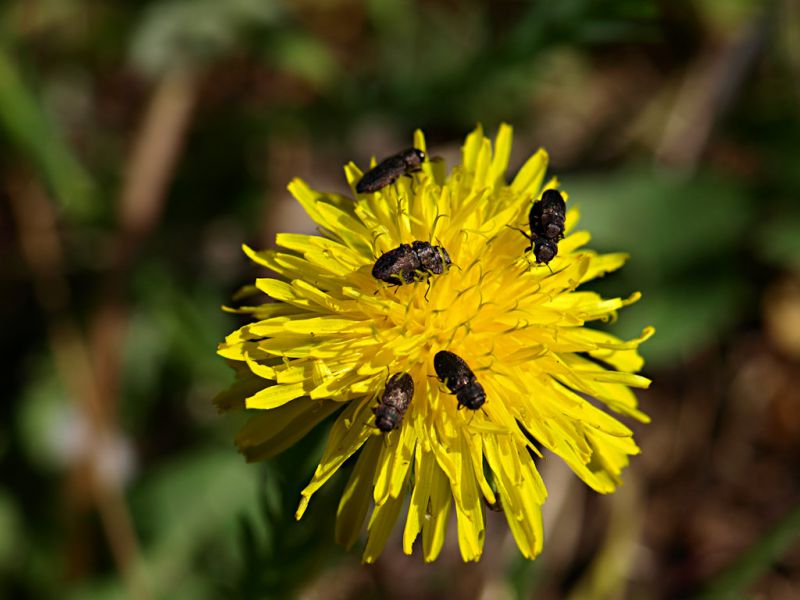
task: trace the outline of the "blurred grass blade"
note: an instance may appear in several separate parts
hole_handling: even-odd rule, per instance
[[[756,582],[760,576],[767,572],[800,537],[800,507],[793,510],[783,521],[739,557],[730,568],[725,571],[711,583],[700,597],[705,600],[715,600],[732,599],[745,597],[744,590],[750,585]]]
[[[12,144],[18,146],[33,163],[61,207],[75,217],[87,217],[95,212],[96,204],[95,188],[89,176],[59,135],[55,126],[43,110],[34,94],[22,79],[7,48],[0,45],[0,126]]]

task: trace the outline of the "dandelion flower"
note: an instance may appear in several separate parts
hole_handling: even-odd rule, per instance
[[[373,562],[381,552],[405,505],[402,547],[409,555],[419,535],[425,562],[434,560],[441,550],[450,511],[455,506],[459,548],[464,561],[479,560],[485,540],[485,505],[502,505],[508,525],[524,557],[533,558],[543,549],[541,507],[548,493],[534,463],[542,447],[561,457],[586,484],[602,494],[614,491],[630,456],[638,452],[631,430],[599,407],[642,421],[649,420],[639,409],[631,387],[646,387],[649,381],[636,373],[644,364],[636,349],[653,332],[648,327],[637,340],[623,340],[586,324],[614,319],[617,311],[640,296],[606,299],[591,291],[576,291],[580,285],[623,266],[626,254],[600,254],[584,248],[590,235],[575,229],[579,211],[567,204],[566,235],[549,265],[537,265],[518,229],[526,230],[529,209],[543,191],[559,186],[555,178],[544,184],[548,155],[542,149],[529,158],[509,184],[505,178],[511,145],[511,127],[502,125],[493,146],[480,127],[468,136],[462,149],[462,163],[446,173],[442,161],[425,161],[420,169],[371,194],[356,194],[355,187],[363,174],[352,162],[344,168],[353,196],[317,192],[297,178],[287,188],[319,227],[320,235],[278,234],[275,249],[257,252],[245,246],[246,255],[278,276],[258,279],[251,289],[267,296],[262,304],[229,310],[251,315],[254,321],[228,336],[218,351],[238,368],[238,382],[216,399],[221,409],[246,407],[253,414],[235,440],[249,461],[265,459],[286,449],[327,418],[336,413],[318,468],[302,493],[296,516],[300,520],[315,492],[350,458],[358,455],[337,510],[336,539],[350,548],[367,528],[363,560]],[[445,248],[452,262],[444,273],[416,278],[411,284],[392,286],[371,276],[377,256],[418,240]],[[486,402],[477,410],[466,409],[436,376],[433,357],[444,349],[467,363],[485,392]],[[374,411],[391,375],[403,372],[413,378],[413,395],[397,428],[385,433],[376,428]],[[414,147],[427,152],[422,132],[415,132]]]

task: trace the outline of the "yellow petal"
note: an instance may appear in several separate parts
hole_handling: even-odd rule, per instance
[[[246,376],[239,379],[226,390],[218,394],[213,400],[214,404],[220,412],[238,409],[243,409],[245,406],[245,398],[254,394],[264,387],[264,382],[260,377]]]
[[[483,508],[479,495],[470,455],[469,447],[461,435],[461,448],[457,455],[459,462],[459,478],[451,485],[459,487],[460,491],[455,501],[456,509],[459,546],[463,561],[475,561],[479,559],[482,552],[485,534],[483,519]]]
[[[483,146],[483,128],[479,123],[474,130],[468,135],[462,148],[462,164],[465,171],[474,171],[476,167],[480,151]]]
[[[494,154],[489,171],[488,177],[489,183],[496,187],[505,185],[505,172],[508,167],[513,135],[513,130],[508,124],[502,123],[499,128],[495,143]]]
[[[451,505],[450,485],[445,475],[439,468],[435,467],[432,473],[431,493],[427,518],[425,519],[422,531],[424,562],[431,562],[437,558],[443,546],[447,523]]]
[[[413,427],[404,423],[399,430],[392,431],[386,436],[386,440],[381,458],[381,464],[376,474],[375,483],[373,492],[375,503],[379,505],[385,502],[388,496],[397,497],[400,493],[411,463],[416,437]]]
[[[308,392],[308,384],[304,381],[299,383],[283,385],[273,385],[265,388],[253,395],[247,398],[245,402],[246,407],[250,409],[274,409],[302,396]]]
[[[304,513],[311,497],[338,469],[341,465],[361,447],[370,435],[370,431],[366,426],[369,416],[369,412],[366,408],[367,398],[360,402],[351,402],[333,425],[323,455],[311,481],[301,493],[301,500],[295,515],[296,519],[300,519]]]
[[[511,184],[512,190],[518,194],[529,197],[536,196],[544,178],[549,158],[547,153],[544,149],[540,149],[526,161],[517,174]]]
[[[306,399],[299,399],[273,410],[254,414],[236,436],[235,443],[249,462],[264,460],[282,452],[300,440],[318,424],[342,405],[335,402],[323,402]]]
[[[401,496],[394,498],[390,496],[383,504],[376,506],[370,519],[369,527],[368,540],[362,558],[365,563],[373,563],[378,557],[382,551],[396,521],[403,504],[404,498]]]
[[[432,488],[433,476],[433,471],[435,467],[435,459],[427,452],[423,450],[421,445],[417,445],[415,456],[414,485],[403,535],[403,549],[406,554],[412,554],[414,542],[421,531],[425,522]]]
[[[350,549],[358,538],[368,510],[371,503],[370,489],[380,453],[380,442],[379,438],[372,438],[365,443],[343,493],[338,507],[335,534],[336,542]]]

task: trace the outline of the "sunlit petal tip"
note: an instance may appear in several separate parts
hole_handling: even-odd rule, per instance
[[[414,131],[413,138],[413,147],[423,151],[427,154],[427,146],[425,137],[423,132],[420,128]]]
[[[363,175],[363,173],[354,162],[350,162],[344,166],[345,176],[348,184],[354,191],[356,185]]]

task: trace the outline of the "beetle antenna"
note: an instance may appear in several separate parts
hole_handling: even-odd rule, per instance
[[[506,225],[506,227],[519,232],[530,241],[532,242],[533,240],[532,236],[527,233],[523,230],[519,228],[511,226],[512,225]]]

